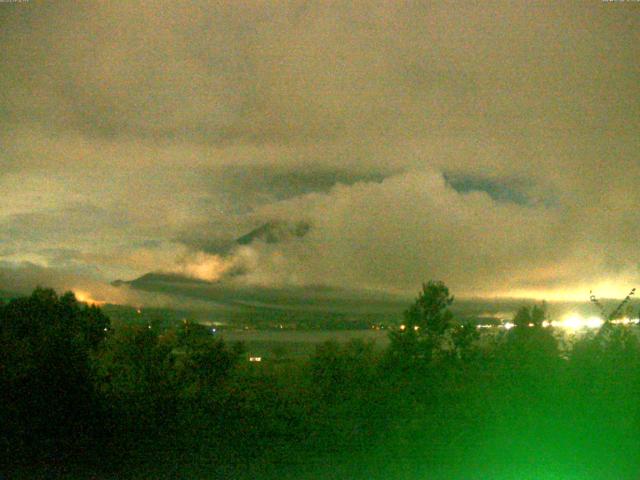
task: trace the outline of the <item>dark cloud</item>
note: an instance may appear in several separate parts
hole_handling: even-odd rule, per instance
[[[478,191],[487,193],[493,199],[500,202],[510,202],[522,205],[531,204],[531,199],[527,196],[526,191],[528,186],[524,180],[520,179],[492,179],[484,177],[472,176],[460,174],[456,175],[445,175],[444,177],[448,184],[457,191],[463,193]]]

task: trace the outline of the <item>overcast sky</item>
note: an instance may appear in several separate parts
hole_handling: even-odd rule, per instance
[[[118,278],[130,279],[150,271],[172,271],[214,280],[238,264],[244,273],[233,282],[278,286],[320,284],[411,292],[427,279],[442,279],[458,295],[562,297],[588,296],[590,287],[602,295],[622,296],[640,284],[640,3],[592,0],[576,2],[336,2],[275,1],[159,2],[30,2],[0,4],[0,289],[25,289],[40,284],[93,291],[94,296],[116,295],[104,285]],[[311,224],[308,234],[273,244],[256,243],[219,257],[215,247],[273,219]]]

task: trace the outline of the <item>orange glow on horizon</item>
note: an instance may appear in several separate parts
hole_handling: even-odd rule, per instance
[[[503,298],[543,300],[554,302],[588,302],[591,290],[598,299],[624,299],[630,291],[635,285],[631,283],[621,282],[617,283],[609,282],[600,282],[592,284],[568,288],[546,289],[548,288],[532,289],[515,289],[503,291],[499,291],[494,293],[484,292],[477,297],[484,298]]]
[[[74,295],[79,302],[84,303],[91,305],[98,306],[104,306],[107,302],[102,300],[98,300],[94,299],[90,293],[85,291],[79,290],[73,290]]]

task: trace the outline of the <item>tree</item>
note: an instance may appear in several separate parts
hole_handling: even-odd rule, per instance
[[[558,343],[554,336],[552,328],[543,328],[543,324],[546,319],[546,305],[544,301],[540,306],[536,305],[530,308],[525,306],[520,307],[515,314],[512,321],[515,327],[507,332],[505,336],[506,341],[501,352],[509,367],[519,372],[530,376],[545,375],[553,368],[557,366],[557,359],[559,358]]]
[[[522,305],[517,311],[513,319],[513,323],[516,327],[521,328],[527,328],[531,322],[531,313],[528,307]]]
[[[96,373],[95,378],[97,387],[112,419],[111,432],[123,440],[123,445],[153,433],[156,426],[169,424],[175,412],[175,405],[171,371],[173,360],[171,353],[174,347],[172,339],[167,340],[159,336],[157,332],[147,326],[137,325],[120,327],[108,338],[96,359],[95,366]]]
[[[527,328],[530,327],[542,327],[547,317],[546,308],[546,303],[542,301],[541,305],[535,305],[531,308],[524,306],[520,307],[516,312],[513,319],[513,324],[517,327]]]
[[[530,316],[531,318],[531,322],[533,326],[538,327],[543,326],[544,321],[547,319],[547,307],[546,302],[543,301],[540,306],[536,305],[532,307]]]
[[[237,364],[243,352],[243,346],[235,344],[231,346],[227,345],[222,339],[212,335],[210,329],[202,325],[185,322],[177,332],[176,348],[174,352],[176,373],[181,387],[186,388],[191,393],[196,393],[203,389],[214,388],[227,378]]]
[[[426,284],[423,284],[423,289],[415,302],[405,314],[406,325],[413,328],[417,326],[429,335],[440,336],[451,327],[451,322],[453,315],[449,309],[455,298],[449,294],[449,290],[443,282],[430,281]]]
[[[446,335],[452,327],[453,316],[449,308],[455,299],[450,293],[448,288],[442,281],[430,281],[422,285],[422,290],[414,303],[404,314],[404,321],[399,330],[391,332],[390,336],[391,344],[391,353],[395,355],[413,359],[420,358],[430,361],[436,353],[444,348],[447,341]]]
[[[341,401],[355,390],[362,389],[370,384],[373,378],[376,361],[374,350],[372,343],[357,339],[342,345],[335,341],[327,341],[317,346],[315,353],[311,358],[309,363],[311,376],[314,387],[318,392],[317,394],[334,403]]]
[[[79,304],[71,291],[59,297],[54,290],[38,288],[28,297],[18,298],[0,306],[0,401],[3,407],[0,411],[0,444],[4,443],[15,454],[22,454],[26,460],[32,455],[46,456],[78,442],[95,422],[95,399],[91,377],[90,358],[101,344],[109,327],[109,320],[98,308]]]
[[[453,330],[451,336],[456,358],[464,362],[468,362],[476,357],[478,352],[477,353],[476,343],[480,337],[478,330],[472,322],[466,322],[456,326]]]

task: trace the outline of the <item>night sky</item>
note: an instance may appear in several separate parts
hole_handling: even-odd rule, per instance
[[[159,271],[241,286],[329,286],[413,293],[426,279],[441,279],[459,296],[518,296],[553,299],[587,298],[590,288],[602,296],[624,296],[640,279],[640,2],[574,2],[229,2],[0,2],[0,290],[21,291],[40,285],[75,289],[97,299],[130,302],[136,293],[109,283]],[[267,222],[278,226],[274,242],[261,239],[231,248],[221,248]]]

